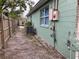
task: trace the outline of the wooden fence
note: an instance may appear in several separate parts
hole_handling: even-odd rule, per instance
[[[0,18],[0,49],[5,47],[5,45],[7,41],[12,35],[15,31],[16,27],[17,29],[16,25],[17,27],[17,22],[15,21],[18,21],[7,17],[3,15],[2,14],[2,18]]]

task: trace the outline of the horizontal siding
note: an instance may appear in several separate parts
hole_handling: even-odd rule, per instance
[[[40,9],[32,15],[32,21],[34,25],[37,30],[38,35],[42,38],[46,40],[43,40],[49,43],[49,44],[54,45],[53,42],[53,38],[50,37],[50,34],[52,34],[52,31],[50,31],[50,20],[49,23],[49,27],[48,28],[42,27],[40,25]],[[48,4],[46,5],[49,5],[49,8],[52,6]],[[44,5],[44,7],[45,7],[45,6]],[[42,6],[42,8],[43,8],[43,7]]]
[[[77,6],[77,0],[59,0],[59,9],[60,15],[59,16],[59,20],[60,21],[56,22],[56,36],[57,42],[56,47],[58,51],[62,54],[68,59],[69,59],[70,55],[69,51],[66,44],[68,39],[68,32],[71,32],[71,36],[70,34],[71,38],[74,38],[74,32],[76,32],[76,23],[77,17],[76,19],[77,13],[76,14]],[[50,27],[51,25],[49,20],[49,27],[47,28],[41,27],[40,24],[40,8],[39,10],[32,14],[32,21],[34,25],[37,30],[38,35],[43,38],[44,38],[44,40],[53,46],[54,45],[53,40],[54,39],[50,37],[50,34],[52,34],[52,30],[51,32]],[[75,59],[74,56],[75,58],[74,52],[70,52],[72,53],[71,59]],[[51,7],[51,3],[49,3],[49,7]],[[74,39],[71,39],[72,42]]]
[[[77,21],[78,27],[77,31],[79,32],[79,6],[78,4],[77,13],[77,18],[78,16],[77,20],[78,22]]]
[[[60,1],[59,2],[59,6],[60,16],[59,20],[56,24],[56,28],[57,38],[58,43],[57,44],[57,49],[68,59],[69,59],[70,55],[69,56],[70,53],[68,49],[66,44],[69,37],[68,34],[68,32],[71,32],[70,37],[71,37],[71,41],[75,40],[74,39],[74,34],[75,36],[74,32],[76,32],[76,25],[77,17],[76,19],[77,13],[76,15],[77,7],[77,1],[75,0],[71,1],[73,0],[62,0]],[[71,59],[75,59],[75,57],[74,52],[70,52],[72,53],[71,58]],[[61,41],[62,41],[62,42],[61,43]]]

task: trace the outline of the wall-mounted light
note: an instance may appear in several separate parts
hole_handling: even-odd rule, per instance
[[[69,50],[71,46],[71,44],[70,40],[67,40],[67,46]]]
[[[71,32],[69,30],[68,34],[67,45],[68,49],[72,48],[71,47]]]

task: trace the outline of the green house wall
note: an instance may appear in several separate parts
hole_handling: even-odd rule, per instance
[[[71,34],[70,35],[72,43],[75,39],[76,25],[76,21],[77,17],[76,19],[77,13],[76,15],[77,7],[77,0],[59,0],[59,13],[60,11],[58,22],[56,22],[56,37],[57,41],[56,45],[56,49],[63,55],[68,59],[70,59],[70,50],[68,49],[66,44],[69,37],[68,33],[70,32]],[[40,9],[44,8],[46,5],[49,5],[49,10],[51,8],[52,4],[50,1],[49,3],[44,6],[34,13],[32,14],[30,20],[31,18],[34,25],[37,30],[38,36],[39,36],[45,40],[43,41],[45,41],[51,45],[52,45],[53,47],[54,43],[53,39],[54,41],[53,37],[50,36],[51,33],[52,35],[52,30],[51,32],[50,27],[53,22],[49,21],[49,27],[45,28],[46,27],[41,27],[40,24]],[[72,48],[71,53],[71,59],[75,59],[75,52]]]

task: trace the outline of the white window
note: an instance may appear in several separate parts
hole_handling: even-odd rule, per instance
[[[49,7],[47,7],[45,8],[40,11],[40,24],[41,26],[48,27],[49,21]]]
[[[76,51],[75,55],[75,59],[79,59],[79,51]]]

